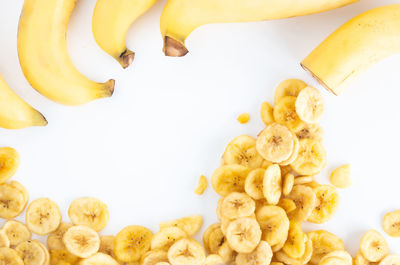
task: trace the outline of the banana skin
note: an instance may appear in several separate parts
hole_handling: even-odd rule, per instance
[[[164,42],[164,55],[177,57],[186,55],[188,51],[184,44],[185,40],[192,31],[205,24],[218,23],[251,22],[278,19],[300,16],[326,11],[353,3],[359,0],[250,0],[169,0],[163,10],[160,23],[161,32]]]
[[[133,22],[155,4],[157,0],[98,0],[95,7],[92,20],[92,29],[95,40],[100,47],[119,62],[123,68],[126,68],[133,62],[135,53],[126,48],[126,36],[130,26]]]
[[[66,41],[66,32],[70,16],[75,6],[76,0],[25,0],[19,23],[18,32],[18,53],[20,62],[24,75],[32,86],[34,88],[49,99],[64,105],[81,105],[100,98],[109,97],[113,94],[115,82],[112,79],[105,83],[97,83],[85,77],[76,69],[71,60],[68,53]]]
[[[396,53],[400,53],[400,4],[394,4],[373,9],[363,13],[355,17],[343,25],[333,33],[308,55],[301,63],[302,67],[312,74],[318,81],[330,91],[338,96],[355,78],[373,64],[384,58]]]

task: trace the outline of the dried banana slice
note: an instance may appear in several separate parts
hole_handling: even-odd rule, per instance
[[[24,204],[23,208],[25,208],[29,200],[29,194],[27,190],[22,184],[17,181],[10,181],[9,184],[12,187],[16,189],[21,192],[24,198],[24,200],[25,204]]]
[[[383,224],[382,222],[383,229],[389,236],[396,237],[400,237],[400,210],[395,210],[397,211],[390,212],[385,214],[383,218]]]
[[[337,211],[339,203],[339,196],[337,191],[334,187],[327,185],[321,185],[313,189],[317,198],[315,206],[311,214],[307,219],[307,221],[320,224],[325,222],[329,220],[334,214]]]
[[[228,242],[226,242],[221,245],[222,246],[218,249],[218,253],[217,253],[223,260],[224,264],[230,264],[235,258],[237,254],[230,246]]]
[[[280,166],[285,166],[289,165],[294,162],[297,158],[300,147],[300,144],[298,139],[296,135],[293,134],[294,144],[293,151],[289,158],[286,160],[280,163],[279,162]]]
[[[263,102],[261,105],[260,113],[262,121],[263,121],[265,125],[268,125],[274,122],[275,120],[274,121],[273,111],[273,107],[267,102]]]
[[[344,246],[343,242],[340,238],[333,234],[327,231],[323,230],[318,230],[316,231],[312,231],[307,233],[307,237],[312,241],[313,247],[313,251],[311,259],[309,263],[313,265],[318,265],[323,256],[333,251],[340,250],[344,250]]]
[[[303,88],[307,87],[307,85],[304,81],[297,79],[288,79],[283,81],[276,87],[274,98],[274,103],[276,104],[284,97],[290,96],[297,97],[300,92]]]
[[[271,204],[275,205],[279,202],[282,192],[282,186],[281,171],[279,165],[275,164],[273,164],[267,168],[264,175],[263,186],[263,193],[268,203]]]
[[[69,207],[68,214],[71,220],[74,225],[82,225],[87,226],[93,229],[98,232],[104,229],[108,222],[109,218],[109,213],[107,205],[96,198],[86,197],[82,197],[84,198],[79,198],[73,201]]]
[[[280,99],[275,105],[273,115],[274,113],[274,118],[276,122],[281,124],[287,127],[293,131],[296,131],[303,126],[304,123],[297,114],[295,105],[296,103],[296,97],[291,96],[287,96],[285,97]]]
[[[285,196],[289,195],[291,192],[294,185],[294,182],[295,178],[293,174],[289,173],[283,176],[282,194]]]
[[[253,214],[255,210],[255,201],[248,195],[245,193],[233,192],[225,197],[221,205],[220,212],[223,218],[234,219],[242,217],[247,217]]]
[[[46,235],[56,230],[61,222],[61,214],[57,204],[49,199],[47,198],[39,198],[32,202],[28,207],[26,214],[26,223],[29,229],[34,233],[38,235]]]
[[[3,247],[1,248],[0,249],[0,260],[2,265],[24,265],[24,263],[22,259],[15,250],[10,248]]]
[[[114,251],[114,244],[115,236],[114,236],[108,235],[110,236],[101,236],[100,239],[100,246],[98,252],[106,254],[110,256],[114,259],[116,259],[116,257]]]
[[[256,210],[256,218],[259,224],[262,231],[262,239],[266,241],[270,246],[274,246],[287,239],[289,228],[289,220],[287,216],[285,211],[281,208],[277,206],[264,206]]]
[[[300,140],[300,147],[298,155],[295,161],[291,163],[291,167],[300,175],[315,175],[321,171],[325,167],[326,163],[326,153],[324,148],[320,142],[315,140],[306,139],[302,139],[304,140]]]
[[[5,183],[0,185],[0,218],[7,219],[11,219],[16,217],[20,214],[21,214],[25,207],[27,202],[23,193],[19,190],[9,184]]]
[[[374,262],[378,262],[382,260],[383,258],[389,254],[389,247],[385,239],[378,231],[371,229],[364,234],[361,240],[360,246],[360,250],[363,256],[369,261]]]
[[[290,219],[292,219],[298,222],[302,222],[308,219],[314,209],[317,202],[317,198],[315,193],[312,188],[302,185],[297,185],[293,187],[291,193],[286,197],[292,200],[296,205],[296,209],[292,211],[288,214]]]
[[[236,265],[268,265],[270,264],[272,259],[273,253],[269,244],[265,241],[261,241],[257,247],[253,252],[245,254],[246,253],[239,253],[236,258],[235,261],[236,261]]]
[[[210,225],[206,230],[203,235],[203,243],[205,248],[207,252],[213,254],[217,254],[220,248],[226,241],[224,234],[222,233],[221,226],[218,222],[214,224]]]
[[[168,251],[168,258],[171,265],[203,265],[205,261],[206,257],[204,249],[198,242],[192,239],[188,239],[184,238],[174,243]]]
[[[208,185],[206,177],[203,175],[201,175],[199,179],[198,184],[194,192],[194,193],[198,195],[202,195],[206,189]]]
[[[265,168],[259,168],[251,171],[248,175],[245,181],[244,189],[246,193],[254,199],[259,200],[264,198],[263,189],[263,181],[265,172]]]
[[[294,201],[288,198],[282,198],[279,202],[277,206],[278,206],[285,210],[286,213],[288,214],[296,209],[296,205]]]
[[[317,123],[313,124],[304,123],[301,127],[296,130],[295,133],[299,140],[305,139],[309,139],[318,141],[322,141],[324,136],[324,132],[321,126],[318,124]]]
[[[294,179],[294,185],[303,185],[314,181],[314,177],[312,176],[299,176]]]
[[[249,253],[253,251],[257,246],[260,242],[262,233],[260,227],[258,223],[254,218],[248,217],[244,217],[236,219],[230,222],[227,228],[226,237],[229,244],[232,249],[240,253]]]
[[[301,90],[296,100],[295,105],[296,112],[300,119],[305,122],[310,124],[317,123],[321,118],[324,111],[324,103],[322,95],[317,89],[309,86],[307,86]]]
[[[232,192],[244,192],[244,184],[247,176],[250,171],[250,169],[244,166],[240,165],[227,165],[219,168],[214,172],[211,178],[211,182],[214,190],[221,196],[225,196]]]
[[[204,265],[223,265],[224,263],[224,262],[221,256],[220,256],[216,254],[212,254],[206,257]]]
[[[168,250],[172,244],[181,239],[187,237],[187,234],[181,229],[177,227],[167,227],[160,230],[160,231],[153,235],[151,243],[151,249],[158,249],[168,251]]]
[[[304,253],[300,258],[296,259],[293,258],[288,255],[283,251],[280,251],[275,254],[276,259],[286,264],[295,265],[301,265],[306,264],[310,261],[312,254],[313,248],[312,243],[313,242],[309,239],[308,238],[305,246],[305,250]]]
[[[4,231],[5,230],[0,230],[0,248],[5,247],[10,247],[10,241],[7,235]]]
[[[320,264],[338,264],[336,263],[331,263],[330,261],[326,262],[328,260],[334,258],[334,259],[338,258],[343,261],[341,264],[346,265],[352,265],[353,261],[352,257],[347,251],[343,250],[336,250],[329,253],[322,257],[321,261],[320,259]]]
[[[303,231],[302,231],[300,223],[292,220],[290,221],[288,237],[282,249],[288,256],[294,259],[296,259],[300,258],[304,255],[306,246],[307,238],[307,237]]]
[[[276,123],[272,123],[265,128],[258,136],[256,142],[256,146],[257,150],[263,158],[274,163],[279,163],[284,161],[288,159],[292,155],[294,148],[294,139],[293,135],[288,128],[280,124]]]
[[[399,255],[395,255],[391,254],[393,255],[389,255],[385,257],[382,261],[380,261],[379,265],[400,265],[400,257]]]
[[[250,119],[250,117],[249,113],[244,113],[240,114],[237,118],[237,121],[242,124],[246,124]]]
[[[132,262],[139,261],[142,255],[150,249],[152,237],[152,232],[146,228],[141,226],[127,226],[119,232],[116,236],[114,243],[114,252],[118,260],[125,262]]]
[[[70,228],[64,233],[63,238],[63,242],[67,250],[71,253],[81,258],[87,258],[94,254],[98,252],[100,245],[100,238],[97,232],[91,228],[86,226],[81,225],[77,225]]]
[[[80,261],[79,265],[119,265],[119,263],[114,259],[110,256],[106,254],[102,253],[96,253],[90,257],[82,260],[83,261]]]
[[[40,246],[38,241],[34,240],[32,241],[26,241],[19,244],[15,249],[20,257],[23,259],[25,265],[45,265],[46,261],[46,256],[45,249]]]
[[[160,262],[168,262],[168,254],[166,251],[162,250],[152,250],[147,252],[141,257],[141,261],[140,264],[143,265],[152,265],[156,264]]]
[[[370,262],[366,259],[365,258],[361,253],[360,250],[356,255],[353,260],[353,264],[356,265],[376,265],[380,263]]]
[[[8,220],[3,226],[1,230],[5,233],[9,240],[11,246],[15,246],[25,241],[30,240],[32,235],[26,225],[18,221],[14,220]]]
[[[48,237],[47,238],[47,245],[49,249],[63,249],[66,247],[65,246],[62,240],[64,234],[71,226],[72,228],[72,224],[64,222],[62,222],[54,232],[50,233]]]
[[[228,144],[222,157],[225,165],[241,165],[252,169],[261,167],[263,162],[263,158],[259,155],[256,149],[256,139],[250,136],[244,135],[236,137]]]
[[[330,181],[332,184],[334,186],[338,188],[346,188],[351,186],[352,184],[351,178],[350,175],[351,171],[350,170],[350,164],[346,164],[337,168],[333,171],[332,172],[330,176]]]
[[[61,262],[66,262],[72,265],[77,264],[78,260],[79,262],[79,257],[76,256],[72,254],[65,249],[54,249],[49,251],[50,253],[50,264],[52,265],[56,265]]]
[[[185,217],[176,220],[164,222],[159,223],[159,226],[160,230],[167,227],[177,227],[181,229],[190,237],[194,235],[200,230],[203,223],[203,219],[201,215],[193,215]]]
[[[3,147],[1,148],[0,149],[0,166],[1,164],[0,171],[0,184],[4,183],[14,175],[19,167],[20,159],[18,152],[14,149],[10,147]]]

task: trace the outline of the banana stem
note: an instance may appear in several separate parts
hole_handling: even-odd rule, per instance
[[[180,57],[185,56],[188,52],[187,48],[183,44],[176,40],[170,37],[166,36],[165,35],[164,41],[164,45],[163,49],[164,53],[166,56],[175,57]]]
[[[120,64],[124,69],[130,66],[134,59],[135,55],[135,53],[129,50],[125,50],[117,59]]]

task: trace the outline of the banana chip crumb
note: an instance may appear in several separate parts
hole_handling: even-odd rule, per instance
[[[330,176],[330,181],[332,184],[333,185],[338,188],[346,188],[351,186],[352,184],[351,175],[350,164],[346,164],[346,165],[341,166],[332,171],[332,172]]]
[[[194,193],[198,195],[202,195],[205,191],[208,185],[208,183],[206,177],[203,175],[201,175],[199,179],[198,184],[195,190],[194,189]]]
[[[246,124],[250,119],[250,115],[247,113],[243,113],[239,115],[237,119],[241,124]]]

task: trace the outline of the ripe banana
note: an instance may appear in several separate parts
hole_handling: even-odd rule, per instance
[[[95,7],[92,22],[92,28],[95,40],[102,49],[117,60],[123,68],[127,68],[133,61],[135,53],[127,49],[125,39],[129,28],[133,22],[155,4],[156,0],[98,0]]]
[[[321,84],[336,95],[340,94],[348,84],[371,65],[388,56],[395,53],[400,53],[400,4],[394,4],[373,9],[363,13],[355,17],[343,25],[332,34],[325,40],[305,58],[301,64],[303,68],[310,72]]]
[[[33,87],[46,97],[64,105],[81,105],[93,100],[105,97],[110,97],[114,90],[114,80],[110,80],[105,83],[97,83],[88,79],[80,73],[74,66],[68,54],[66,40],[66,33],[69,19],[77,0],[59,0],[55,1],[39,0],[25,0],[19,23],[18,36],[18,53],[22,69],[27,79]]]
[[[216,23],[248,22],[266,20],[279,19],[305,15],[316,13],[336,8],[359,1],[357,0],[255,0],[251,1],[243,0],[232,1],[228,0],[169,0],[164,9],[161,18],[161,31],[164,42],[164,55],[177,57],[186,55],[188,51],[184,44],[185,40],[191,32],[202,25]]]

